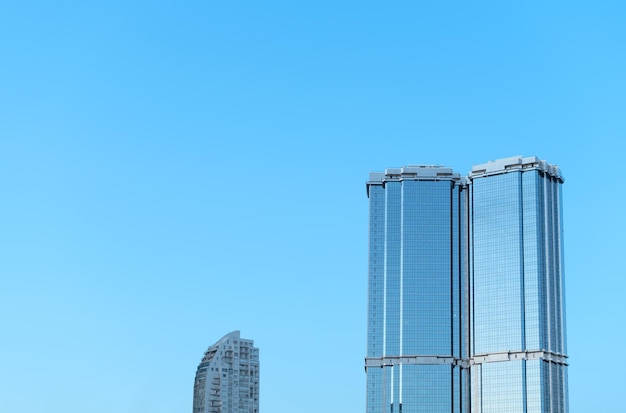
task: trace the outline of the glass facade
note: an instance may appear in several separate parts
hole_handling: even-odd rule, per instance
[[[398,412],[459,412],[464,394],[461,383],[464,378],[457,363],[463,354],[467,354],[466,341],[462,339],[466,321],[463,316],[466,298],[462,291],[465,285],[461,275],[466,267],[460,246],[464,227],[461,221],[464,190],[460,176],[448,168],[420,166],[389,170],[382,176],[375,174],[368,184],[370,207],[368,347],[366,363],[368,377],[367,390],[367,412]]]
[[[368,327],[366,364],[368,413],[417,412],[567,412],[567,375],[562,266],[561,177],[558,168],[534,157],[514,157],[475,166],[466,178],[448,168],[433,166],[409,166],[371,174],[367,186],[369,201],[369,226]]]
[[[193,413],[258,413],[259,405],[259,352],[252,340],[242,339],[239,331],[233,331],[223,337],[206,351],[197,369],[194,385]]]

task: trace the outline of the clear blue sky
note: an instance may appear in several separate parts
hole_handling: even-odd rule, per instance
[[[625,274],[624,152],[626,148],[626,8],[622,1],[428,2],[314,1],[202,2],[127,1],[91,2],[4,1],[0,9],[0,409],[4,413],[140,413],[191,412],[194,372],[206,347],[236,328],[261,348],[261,413],[364,412],[365,380],[367,217],[366,180],[370,171],[416,163],[445,164],[464,174],[476,163],[516,155],[536,155],[560,166],[564,175],[565,246],[571,413],[622,411],[625,376],[618,362],[626,347]]]

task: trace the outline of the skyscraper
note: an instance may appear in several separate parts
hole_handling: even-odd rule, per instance
[[[466,178],[449,168],[424,165],[388,169],[383,173],[371,173],[366,186],[370,205],[369,217],[368,322],[366,366],[367,370],[367,413],[466,412],[478,413],[505,412],[567,412],[567,367],[562,256],[561,185],[563,181],[558,168],[534,157],[514,157],[474,166]]]
[[[242,339],[239,331],[233,331],[223,337],[206,351],[197,369],[194,385],[193,413],[259,413],[259,350],[255,347],[252,340]]]

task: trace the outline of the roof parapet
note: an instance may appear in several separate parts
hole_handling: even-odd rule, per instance
[[[392,180],[400,180],[406,178],[429,179],[450,179],[455,180],[460,179],[460,174],[453,171],[452,168],[432,165],[410,165],[399,168],[387,168],[384,173],[382,172],[371,172],[369,176],[369,181],[373,183],[378,182],[382,182]]]
[[[563,182],[564,180],[557,165],[550,164],[544,160],[540,160],[537,156],[524,157],[520,156],[509,157],[474,165],[468,176],[471,179],[479,177],[506,173],[514,171],[534,169],[542,171],[555,178]]]
[[[454,172],[452,168],[434,165],[409,165],[399,168],[388,168],[383,172],[370,172],[369,176],[369,180],[366,184],[367,195],[369,196],[369,189],[370,185],[383,185],[387,182],[392,181],[415,180],[447,180],[465,183],[459,173]]]

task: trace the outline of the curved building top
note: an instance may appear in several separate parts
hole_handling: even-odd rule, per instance
[[[474,165],[469,175],[470,180],[474,178],[505,173],[522,170],[529,169],[539,170],[553,177],[563,183],[564,179],[557,165],[551,164],[534,156],[527,157],[517,156],[505,158],[480,164]]]
[[[205,352],[201,362],[202,363],[210,362],[216,354],[218,349],[222,345],[230,339],[240,339],[240,330],[236,330],[229,333],[224,336],[214,344],[208,348],[209,349]]]

